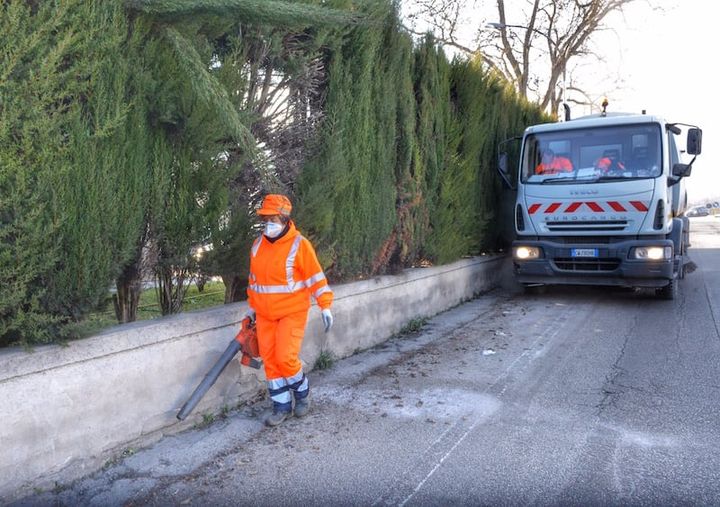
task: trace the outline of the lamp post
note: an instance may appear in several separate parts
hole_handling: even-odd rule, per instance
[[[548,34],[542,32],[536,29],[521,25],[509,24],[494,22],[490,22],[486,24],[486,27],[499,30],[506,28],[515,28],[529,30],[540,35],[547,40],[549,44],[557,50],[557,44],[550,38]],[[569,120],[569,110],[565,104],[566,94],[566,65],[564,61],[562,69],[562,82],[560,102],[565,109],[565,118]]]

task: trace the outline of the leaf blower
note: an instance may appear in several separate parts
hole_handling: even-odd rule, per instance
[[[247,317],[241,321],[241,327],[238,333],[228,346],[222,355],[195,390],[176,416],[181,421],[185,419],[192,411],[206,393],[217,380],[222,372],[239,351],[242,353],[240,363],[259,370],[261,363],[258,359],[259,353],[255,321]]]

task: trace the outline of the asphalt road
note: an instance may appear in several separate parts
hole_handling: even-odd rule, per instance
[[[659,301],[648,293],[598,288],[555,288],[542,295],[526,296],[508,289],[494,292],[432,318],[419,333],[398,337],[381,346],[336,363],[331,369],[310,374],[314,411],[303,420],[293,419],[274,429],[264,429],[259,421],[267,400],[234,412],[209,427],[166,438],[152,448],[134,453],[99,473],[53,492],[26,499],[19,505],[397,505],[720,505],[720,228],[720,217],[692,218],[691,257],[699,267],[682,281],[678,300]]]

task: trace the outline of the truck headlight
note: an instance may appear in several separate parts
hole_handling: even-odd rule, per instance
[[[538,259],[540,256],[540,248],[531,246],[519,246],[513,248],[513,257],[518,260],[529,260]]]
[[[667,260],[672,258],[672,247],[668,246],[649,246],[645,247],[636,247],[631,250],[631,258],[641,260]]]

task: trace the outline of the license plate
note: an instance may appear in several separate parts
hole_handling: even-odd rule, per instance
[[[598,257],[598,249],[586,248],[572,248],[571,251],[571,257]]]

